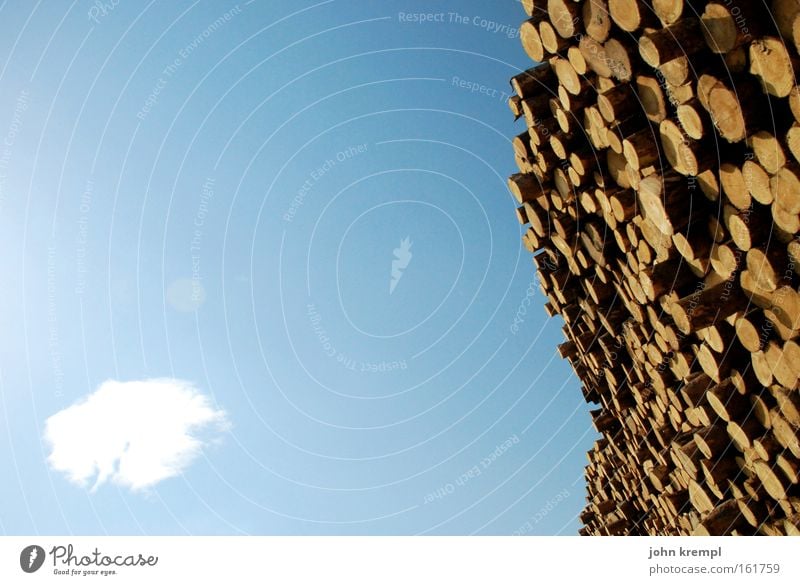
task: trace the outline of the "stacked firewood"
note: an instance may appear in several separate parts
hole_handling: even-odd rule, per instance
[[[597,405],[590,415],[601,436],[589,453],[586,473],[588,504],[581,516],[584,535],[800,534],[800,235],[800,96],[795,73],[800,62],[800,0],[531,0],[521,1],[529,18],[520,28],[521,43],[536,65],[510,80],[515,94],[508,102],[512,111],[528,128],[512,141],[519,172],[509,178],[526,249],[533,253],[548,314],[563,317],[566,340],[557,350],[573,365],[586,400]]]

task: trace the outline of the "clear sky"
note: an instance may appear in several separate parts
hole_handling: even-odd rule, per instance
[[[0,310],[0,533],[23,534],[575,534],[584,500],[582,470],[595,436],[575,376],[555,352],[562,322],[546,319],[530,256],[523,248],[505,178],[515,170],[510,138],[524,130],[507,109],[508,78],[529,64],[515,31],[525,14],[515,0],[370,2],[365,0],[111,1],[4,0],[0,7]]]

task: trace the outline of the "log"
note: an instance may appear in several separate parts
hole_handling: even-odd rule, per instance
[[[759,288],[768,291],[775,291],[781,285],[789,262],[787,251],[783,246],[774,244],[770,246],[752,248],[748,250],[746,256],[747,268]]]
[[[715,53],[724,54],[749,42],[753,37],[753,27],[757,20],[754,7],[749,0],[727,0],[723,2],[708,2],[701,17],[703,34],[709,48]]]
[[[696,176],[703,170],[710,168],[713,160],[709,151],[703,144],[685,135],[680,126],[670,119],[661,122],[659,126],[659,134],[663,153],[669,164],[679,173],[685,176]]]
[[[717,460],[702,460],[701,466],[706,484],[711,491],[719,498],[723,498],[730,493],[730,483],[738,479],[740,475],[739,468],[734,458],[729,456],[725,456]]]
[[[706,515],[714,509],[717,499],[711,495],[695,480],[690,480],[688,489],[690,502],[695,509],[702,515]]]
[[[639,29],[655,25],[656,21],[655,17],[650,7],[643,0],[609,0],[608,4],[611,18],[623,31],[629,32],[633,32]]]
[[[762,312],[756,309],[738,316],[735,323],[735,329],[737,337],[742,346],[750,352],[753,353],[763,350],[768,340],[765,328],[767,321]]]
[[[675,492],[667,493],[663,495],[662,500],[665,507],[673,516],[676,516],[684,510],[689,503],[688,498],[688,492],[686,489],[682,489]]]
[[[575,96],[579,95],[583,90],[587,90],[589,86],[588,82],[585,77],[578,75],[574,68],[567,59],[555,57],[550,62],[553,69],[559,81],[559,85],[572,95]]]
[[[743,173],[740,167],[734,163],[726,162],[720,165],[719,172],[720,183],[728,201],[735,207],[740,210],[747,209],[751,206],[752,202],[751,196]]]
[[[791,452],[794,456],[800,458],[800,432],[794,427],[777,411],[771,411],[770,417],[772,422],[773,435],[780,445]]]
[[[800,481],[800,466],[797,461],[797,460],[781,452],[776,459],[776,466],[780,469],[791,484],[797,485]]]
[[[686,443],[682,445],[677,442],[673,442],[670,455],[677,468],[686,473],[690,479],[698,479],[700,472],[700,468],[699,463],[702,457],[702,455],[697,447],[696,443],[690,438]]]
[[[800,393],[785,390],[778,386],[772,386],[769,390],[775,399],[779,410],[785,420],[795,427],[800,427]],[[777,380],[787,388],[795,389],[797,384],[797,377],[793,372],[797,364],[788,362],[786,359],[784,365],[790,371],[790,380]]]
[[[710,236],[715,244],[720,244],[726,241],[727,237],[726,229],[715,214],[712,214],[708,219],[708,223],[707,225]]]
[[[539,31],[539,27],[540,19],[530,19],[522,24],[519,30],[521,43],[524,50],[529,57],[535,62],[542,62],[545,58],[545,51]]]
[[[637,257],[641,262],[652,263],[656,263],[665,262],[673,256],[673,247],[671,236],[665,232],[665,228],[662,224],[657,226],[651,218],[645,217],[640,223],[642,238],[639,242],[637,253]],[[687,217],[681,217],[676,210],[671,209],[668,216],[671,226],[675,229],[679,229],[683,227]],[[690,267],[694,272],[694,267],[690,265]],[[640,197],[640,205],[642,200]]]
[[[718,382],[722,382],[725,378],[732,376],[735,367],[745,362],[748,355],[737,346],[734,346],[729,350],[721,354],[713,351],[707,343],[703,343],[698,348],[696,352],[696,360],[705,373],[709,375],[712,379]]]
[[[518,221],[520,225],[524,225],[528,223],[527,214],[524,207],[522,206],[517,208],[516,212]]]
[[[677,106],[676,114],[679,122],[685,133],[690,137],[696,140],[700,140],[708,134],[709,128],[709,124],[707,123],[705,113],[698,98],[693,97]]]
[[[795,49],[797,49],[800,53],[800,49],[797,48],[800,47],[800,22],[796,18],[792,26],[792,38],[794,45]]]
[[[530,141],[532,149],[540,150],[549,146],[550,137],[558,130],[558,123],[555,118],[549,117],[545,119],[538,119],[531,111],[531,120],[528,124],[528,132],[530,137]],[[525,112],[527,101],[523,101],[523,109]],[[526,110],[526,122],[528,118],[528,113]],[[543,172],[547,170],[543,168]]]
[[[795,234],[800,232],[800,215],[788,211],[778,205],[773,205],[771,208],[772,218],[776,227],[787,234]]]
[[[665,27],[674,24],[684,16],[694,16],[700,14],[704,6],[708,0],[652,0],[652,9]]]
[[[682,188],[685,184],[683,178],[676,174],[667,174],[662,176],[656,175],[649,176],[641,181],[638,192],[639,202],[645,217],[650,220],[661,233],[670,237],[682,226],[683,220],[689,220],[684,213],[678,214],[679,210],[687,208],[691,200],[691,196],[687,189]]]
[[[723,138],[732,143],[740,142],[759,130],[765,105],[758,87],[751,83],[737,80],[735,89],[731,89],[721,82],[717,82],[708,93],[708,104],[707,108],[718,131]]]
[[[602,77],[611,77],[612,72],[608,62],[608,58],[604,47],[602,43],[589,36],[583,36],[580,40],[577,49],[582,57],[587,69]],[[583,6],[591,5],[588,3]]]
[[[683,399],[689,407],[695,407],[699,406],[704,402],[707,391],[714,386],[714,382],[705,373],[699,372],[690,375],[682,387],[680,392]]]
[[[555,86],[557,82],[554,71],[548,63],[543,63],[527,70],[515,76],[511,80],[511,86],[515,94],[524,99],[537,93],[543,90],[552,90]]]
[[[711,425],[699,430],[694,433],[694,439],[701,453],[708,459],[715,459],[724,454],[730,445],[730,440],[724,427],[716,425]]]
[[[775,461],[776,455],[782,452],[782,448],[780,446],[771,434],[767,434],[760,438],[753,441],[753,448],[758,458],[766,462]]]
[[[709,201],[716,202],[719,198],[721,189],[717,175],[713,169],[713,168],[701,172],[696,178],[696,182],[700,187],[702,193]]]
[[[775,202],[779,206],[788,213],[793,214],[800,213],[800,164],[796,163],[792,163],[781,168],[777,172],[770,180],[770,189]]]
[[[768,515],[767,508],[763,501],[755,500],[751,498],[744,498],[736,500],[742,516],[749,525],[758,529],[763,523],[762,519]]]
[[[666,28],[653,30],[644,34],[639,41],[639,51],[644,61],[653,68],[657,68],[661,65],[682,56],[689,56],[699,51],[705,47],[699,18],[686,17]]]
[[[516,154],[521,157],[530,158],[532,154],[530,144],[530,136],[527,130],[515,137],[512,141],[512,146]]]
[[[667,109],[667,102],[663,90],[662,85],[657,78],[643,75],[636,76],[636,93],[639,99],[640,105],[646,116],[652,122],[659,123],[666,119],[668,114]]]
[[[692,67],[687,56],[681,56],[662,64],[658,69],[665,82],[674,86],[679,86],[688,83],[691,79]]]
[[[632,136],[638,132],[649,129],[646,122],[639,116],[635,115],[627,119],[610,124],[605,129],[605,142],[612,151],[618,154],[624,154],[624,143],[625,139]],[[638,172],[633,175],[629,172],[627,159],[625,159],[625,169],[630,185],[636,188],[634,181],[639,179]]]
[[[747,298],[738,291],[729,279],[720,284],[709,288],[703,288],[692,294],[681,299],[672,306],[671,313],[676,325],[682,333],[687,334],[702,327],[706,327],[726,318],[738,311],[745,309],[748,303]]]
[[[610,178],[619,186],[626,189],[632,187],[626,171],[627,162],[625,156],[610,149],[606,151],[606,165]]]
[[[541,12],[536,5],[538,0],[521,0],[521,4],[523,9],[528,16],[532,16],[537,13]]]
[[[734,327],[726,321],[722,321],[711,326],[698,330],[697,334],[708,346],[712,351],[718,354],[722,354],[732,347],[736,336]],[[731,316],[735,319],[738,313]]]
[[[608,65],[614,78],[622,82],[629,82],[633,77],[636,70],[638,51],[636,44],[627,39],[611,38],[603,44],[608,61]]]
[[[754,204],[748,209],[740,212],[733,209],[729,210],[725,219],[725,224],[736,247],[740,250],[745,252],[756,246],[767,241],[772,230],[772,226],[764,209]]]
[[[749,193],[753,200],[764,205],[769,205],[774,200],[773,189],[770,183],[771,177],[763,167],[755,161],[751,160],[746,160],[742,167],[742,175]],[[750,205],[740,207],[740,209],[744,209]]]
[[[550,21],[555,29],[562,38],[567,39],[576,35],[579,31],[581,8],[579,4],[571,0],[547,0],[547,10]]]
[[[791,330],[795,331],[800,330],[800,295],[794,287],[789,285],[780,285],[769,297],[770,306],[765,309],[765,316],[773,322],[777,327],[781,325]]]
[[[758,422],[753,419],[748,419],[743,422],[732,421],[727,424],[726,429],[735,447],[742,452],[746,452],[752,449],[752,443],[760,434],[761,428]]]
[[[793,340],[787,340],[783,345],[783,353],[786,360],[799,379],[800,377],[800,344]]]
[[[640,272],[638,276],[641,287],[648,301],[652,302],[671,291],[685,291],[688,287],[692,287],[697,280],[687,263],[677,258],[665,262],[657,263],[653,268]]]
[[[531,173],[536,172],[532,162],[526,158],[515,155],[515,162],[520,173]]]
[[[585,29],[588,36],[598,43],[602,43],[607,40],[611,30],[612,22],[608,9],[608,4],[606,0],[585,0],[582,9],[582,16]]]
[[[526,202],[532,202],[545,193],[546,185],[541,182],[536,176],[529,174],[525,174],[517,173],[508,178],[508,186],[510,191],[520,206]]]
[[[746,416],[750,409],[750,402],[739,393],[730,380],[726,380],[708,390],[706,397],[708,402],[720,419],[728,423]]]
[[[699,75],[697,83],[696,92],[697,98],[704,109],[709,110],[709,98],[711,90],[720,85],[724,85],[717,75],[708,72],[704,72]]]
[[[797,69],[800,64],[800,59],[789,52],[782,39],[775,37],[763,37],[752,42],[749,47],[750,73],[759,78],[766,92],[777,97],[787,97],[796,84],[795,78]]]
[[[526,202],[522,205],[525,210],[525,214],[527,221],[537,236],[541,238],[549,237],[550,231],[550,218],[546,211],[536,204],[531,204],[530,202]]]
[[[548,142],[550,147],[560,160],[567,160],[570,151],[580,143],[581,139],[578,133],[569,134],[559,130],[550,134]]]
[[[640,112],[636,96],[629,84],[620,84],[598,95],[597,100],[597,106],[599,111],[607,123],[613,123],[630,118]]]
[[[569,40],[561,36],[551,22],[546,20],[541,22],[538,27],[539,36],[545,53],[545,55],[555,55],[563,53],[569,48],[570,44]]]
[[[750,145],[758,162],[770,175],[774,175],[783,167],[787,164],[787,159],[781,142],[769,131],[759,131],[752,136],[750,140]]]
[[[671,83],[669,80],[665,80],[665,84],[666,94],[670,103],[676,108],[680,105],[694,99],[695,98],[694,87],[690,79],[684,83],[678,84]]]
[[[717,536],[729,534],[738,527],[741,527],[745,521],[740,512],[738,504],[733,500],[726,500],[714,508],[709,514],[705,516],[700,525],[694,532],[695,535],[708,536],[715,535]]]
[[[761,460],[757,460],[753,462],[753,467],[756,474],[767,493],[776,501],[784,500],[787,495],[787,487],[788,481],[776,473],[772,466]]]
[[[658,160],[660,156],[660,152],[657,144],[654,138],[652,130],[648,128],[634,133],[626,137],[623,141],[623,151],[626,160],[631,167],[636,170],[640,170],[652,164]]]
[[[629,221],[639,213],[638,206],[635,192],[629,189],[622,189],[613,192],[609,198],[610,207],[613,214],[617,221],[622,222]]]
[[[590,176],[590,173],[595,169],[598,164],[597,152],[589,150],[580,152],[578,151],[572,153],[569,158],[571,167],[581,176]]]

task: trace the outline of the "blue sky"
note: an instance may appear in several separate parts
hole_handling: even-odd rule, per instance
[[[6,0],[0,7],[0,264],[3,273],[0,317],[0,532],[12,534],[575,534],[585,497],[581,473],[594,436],[577,381],[556,353],[561,321],[547,318],[504,179],[515,170],[510,138],[523,130],[505,105],[509,76],[530,65],[514,32],[525,15],[517,2],[369,2],[360,0],[216,2],[71,2]],[[110,466],[93,465],[101,448]],[[440,15],[420,24],[414,14]]]

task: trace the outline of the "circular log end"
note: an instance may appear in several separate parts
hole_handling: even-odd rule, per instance
[[[528,56],[535,62],[543,62],[545,55],[543,46],[540,35],[535,24],[530,21],[526,21],[520,28],[520,38],[523,48]]]
[[[632,0],[609,0],[609,9],[610,15],[614,22],[623,30],[627,32],[634,32],[640,27],[642,20],[642,16],[638,3]]]
[[[735,92],[722,85],[717,85],[709,92],[709,102],[710,112],[715,125],[718,129],[723,137],[730,142],[740,142],[746,138],[746,125],[738,99]]]
[[[690,316],[689,312],[678,304],[673,304],[671,315],[677,327],[683,334],[687,334],[691,333],[692,328]]]
[[[577,5],[571,0],[547,0],[547,9],[550,21],[562,38],[567,39],[575,35],[577,31],[577,25],[579,21],[577,17]]]
[[[760,78],[765,89],[768,93],[777,97],[787,97],[795,84],[795,74],[790,56],[782,40],[774,37],[766,37],[755,41],[749,46],[750,68],[750,73]]]
[[[761,333],[754,323],[748,319],[741,319],[736,321],[735,325],[735,329],[737,337],[742,346],[750,352],[753,353],[759,351],[762,345],[761,340]]]
[[[699,111],[691,104],[680,104],[677,109],[677,116],[680,123],[687,135],[692,138],[698,140],[702,138],[705,133],[703,119]]]

